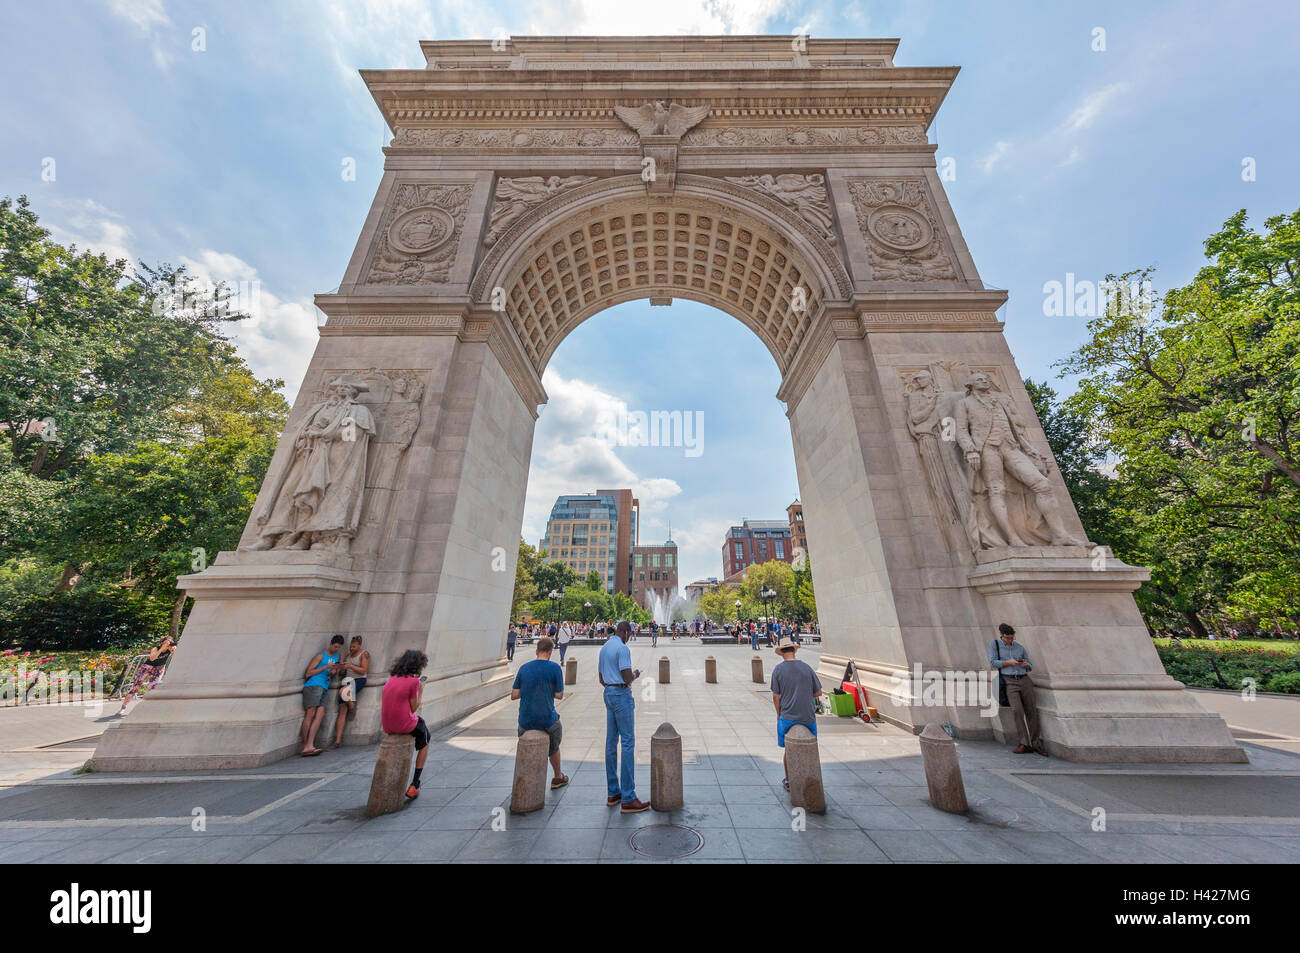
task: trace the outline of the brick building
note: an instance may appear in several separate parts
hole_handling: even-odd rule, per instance
[[[745,520],[741,525],[730,527],[725,536],[722,550],[724,578],[742,571],[751,565],[777,558],[788,563],[793,559],[790,525],[788,521],[776,520]]]

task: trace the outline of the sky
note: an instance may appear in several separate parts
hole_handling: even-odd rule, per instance
[[[256,314],[236,332],[239,350],[261,376],[283,378],[293,399],[317,338],[313,295],[337,288],[380,179],[388,132],[356,70],[423,66],[419,40],[567,34],[785,34],[899,38],[898,66],[959,66],[963,68],[929,132],[950,175],[944,186],[985,284],[1011,293],[1001,317],[1022,375],[1054,380],[1056,363],[1085,339],[1087,315],[1047,315],[1045,287],[1154,265],[1157,291],[1189,281],[1203,262],[1203,241],[1240,208],[1258,228],[1268,216],[1296,209],[1300,128],[1293,119],[1300,76],[1300,5],[1289,2],[801,2],[797,0],[656,0],[652,4],[582,0],[311,3],[304,0],[47,0],[0,5],[0,195],[26,194],[56,239],[133,260],[185,264],[199,276],[259,282]],[[782,518],[798,489],[776,365],[755,336],[723,312],[679,299],[668,309],[633,301],[598,314],[565,339],[546,371],[547,403],[537,429],[522,533],[536,544],[556,494],[630,485],[642,500],[642,543],[661,542],[670,532],[680,547],[681,582],[721,574],[722,533],[743,518]],[[597,415],[613,407],[691,411],[704,415],[700,454],[678,447],[619,447],[597,437]],[[355,179],[340,173],[351,159]]]

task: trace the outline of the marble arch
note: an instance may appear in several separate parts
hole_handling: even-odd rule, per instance
[[[1011,718],[950,697],[932,698],[908,676],[986,670],[985,648],[998,621],[1012,621],[1033,654],[1046,745],[1056,755],[1079,761],[1245,761],[1225,726],[1162,670],[1131,594],[1148,576],[1084,536],[995,315],[1007,296],[983,283],[944,192],[927,132],[958,70],[894,65],[897,40],[773,37],[539,37],[422,43],[426,68],[361,72],[392,133],[381,182],[338,290],[315,299],[327,317],[286,428],[238,547],[180,582],[195,602],[166,682],[102,737],[92,762],[98,770],[237,768],[270,763],[297,750],[303,666],[333,633],[362,636],[376,663],[348,743],[376,740],[382,674],[400,650],[419,647],[431,657],[422,715],[437,726],[507,694],[510,677],[503,650],[537,409],[546,399],[540,375],[563,336],[593,313],[625,299],[691,297],[728,311],[762,339],[781,369],[824,637],[822,673],[833,682],[853,658],[879,711],[901,726],[949,723],[960,737],[1007,737]]]

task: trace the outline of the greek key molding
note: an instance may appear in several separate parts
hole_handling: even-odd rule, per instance
[[[381,331],[421,331],[455,333],[461,329],[462,319],[459,315],[403,314],[387,314],[337,315],[329,317],[326,324],[318,329],[322,333]]]

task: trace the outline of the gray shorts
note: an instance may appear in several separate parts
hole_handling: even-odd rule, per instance
[[[551,727],[545,730],[549,737],[549,745],[548,756],[553,756],[559,751],[562,738],[562,728],[560,719],[557,718]],[[534,730],[530,729],[519,728],[517,732],[517,736],[522,736],[526,730]]]
[[[309,709],[317,707],[323,707],[326,702],[326,697],[328,690],[328,686],[310,685],[306,685],[303,689],[303,699],[304,709]]]

